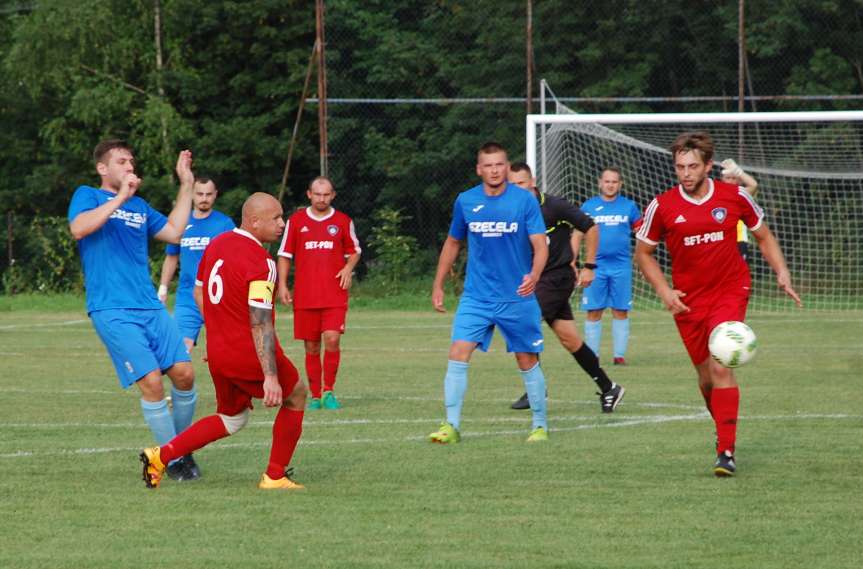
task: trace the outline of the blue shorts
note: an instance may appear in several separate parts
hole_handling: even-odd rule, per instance
[[[586,311],[610,308],[623,311],[629,311],[632,307],[632,268],[630,264],[623,267],[606,269],[597,268],[594,281],[588,287],[584,289],[581,304],[581,309]]]
[[[113,363],[121,386],[126,389],[153,370],[165,370],[180,362],[190,362],[190,357],[176,325],[169,315],[166,309],[109,309],[91,312],[90,317],[96,331],[104,344]]]
[[[538,353],[543,351],[543,339],[541,327],[541,310],[535,298],[531,298],[524,301],[503,303],[483,301],[463,296],[460,300],[452,327],[452,341],[464,341],[477,343],[481,351],[488,351],[496,325],[505,339],[508,352]]]
[[[176,303],[173,316],[182,338],[190,338],[196,345],[200,330],[204,322],[197,305],[177,304]]]

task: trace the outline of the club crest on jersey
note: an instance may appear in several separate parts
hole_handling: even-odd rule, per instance
[[[727,216],[727,212],[726,208],[721,207],[715,208],[710,212],[712,216],[716,222],[721,223],[725,220]]]
[[[339,231],[339,227],[336,225],[328,225],[327,227],[327,231],[329,235],[333,236],[337,235]]]

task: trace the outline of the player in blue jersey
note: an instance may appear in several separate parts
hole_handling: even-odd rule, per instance
[[[77,241],[84,272],[87,311],[97,333],[106,347],[122,387],[137,385],[141,393],[141,406],[144,417],[157,442],[163,445],[191,424],[197,399],[193,366],[177,327],[158,298],[150,276],[148,242],[151,237],[166,242],[179,242],[191,211],[194,178],[191,151],[181,151],[175,168],[181,184],[175,206],[167,218],[136,194],[142,181],[135,174],[135,162],[132,150],[124,141],[104,140],[95,147],[94,160],[101,182],[98,188],[82,185],[74,192],[68,212],[71,233]],[[180,480],[197,479],[201,474],[190,454],[170,464],[168,473],[171,478]],[[172,383],[172,409],[168,406],[162,382],[163,373],[168,375]]]
[[[602,313],[607,308],[611,308],[612,313],[613,361],[614,365],[625,365],[625,356],[629,340],[630,324],[628,316],[632,306],[632,248],[631,237],[633,228],[641,218],[640,209],[633,201],[621,195],[622,177],[619,169],[611,167],[604,169],[599,179],[600,195],[590,198],[580,208],[593,218],[600,231],[600,242],[597,257],[596,278],[589,288],[584,289],[581,307],[587,312],[585,323],[585,341],[599,358],[602,327]]]
[[[216,185],[209,177],[197,177],[194,184],[193,199],[193,211],[179,244],[168,244],[166,248],[166,256],[162,266],[158,296],[163,303],[167,301],[168,286],[173,278],[179,262],[180,273],[174,312],[174,318],[188,350],[190,354],[196,342],[203,320],[193,296],[198,265],[209,242],[219,234],[234,229],[235,225],[231,218],[213,208],[218,192]]]
[[[503,335],[509,352],[513,351],[525,385],[532,412],[532,429],[527,442],[548,440],[544,376],[539,364],[539,354],[543,348],[540,308],[534,292],[548,257],[544,222],[537,200],[530,194],[507,180],[509,165],[505,149],[497,143],[488,142],[478,151],[476,172],[482,180],[481,184],[459,194],[455,202],[450,230],[441,251],[432,291],[432,304],[437,311],[444,312],[444,281],[458,255],[463,241],[467,239],[467,277],[452,327],[452,338],[444,384],[446,420],[430,437],[431,442],[443,444],[457,443],[460,439],[461,410],[467,386],[467,373],[471,356],[477,347],[484,351],[488,349],[496,325]]]

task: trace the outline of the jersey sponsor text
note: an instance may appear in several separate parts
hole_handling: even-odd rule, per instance
[[[710,232],[698,235],[684,237],[683,242],[685,246],[691,246],[716,242],[724,240],[724,232],[720,231]]]
[[[486,221],[481,222],[475,221],[468,224],[469,231],[473,233],[481,233],[483,237],[499,237],[506,233],[516,233],[518,230],[518,222]]]

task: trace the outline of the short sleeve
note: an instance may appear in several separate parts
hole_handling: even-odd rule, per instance
[[[527,199],[525,201],[525,219],[527,232],[529,235],[540,234],[546,234],[546,229],[544,219],[543,219],[540,207],[536,199],[533,198],[532,194],[526,194]]]
[[[642,225],[639,223],[642,218],[641,212],[639,208],[635,202],[631,202],[630,217],[630,224],[633,228]]]
[[[296,223],[293,214],[288,220],[285,227],[282,240],[278,252],[278,256],[289,258],[293,258],[296,247]]]
[[[344,253],[347,256],[362,252],[361,250],[360,244],[356,234],[355,226],[352,220],[348,217],[347,222],[347,231],[342,232],[342,242]]]
[[[273,309],[273,294],[275,289],[276,273],[276,262],[267,257],[260,260],[256,260],[250,265],[247,277],[248,281],[248,304],[258,308],[269,309]]]
[[[466,224],[461,204],[461,194],[455,201],[453,208],[453,212],[452,219],[448,235],[460,241],[465,239],[466,235]]]
[[[148,202],[144,201],[147,218],[147,231],[148,237],[152,238],[167,224],[168,220],[164,215],[150,206]]]
[[[751,231],[759,228],[763,222],[764,216],[763,210],[757,203],[751,195],[742,188],[738,188],[738,197],[742,202],[742,208],[741,219]]]
[[[594,222],[591,217],[580,209],[576,207],[565,199],[560,199],[558,208],[559,210],[558,218],[563,219],[570,223],[575,229],[583,233],[587,232],[590,228],[594,226]]]
[[[165,251],[166,255],[176,256],[180,254],[180,246],[181,245],[177,244],[170,243],[166,245]]]
[[[205,271],[205,267],[207,264],[207,251],[206,248],[197,267],[196,274],[195,286],[203,286],[206,280],[204,273]]]
[[[74,193],[68,209],[68,220],[71,224],[77,216],[82,213],[96,208],[99,204],[97,194],[90,188],[85,186],[81,186]]]
[[[641,225],[637,232],[636,237],[640,240],[651,245],[658,245],[664,234],[665,230],[659,210],[659,202],[657,198],[654,198],[645,210],[644,216],[641,220]]]

